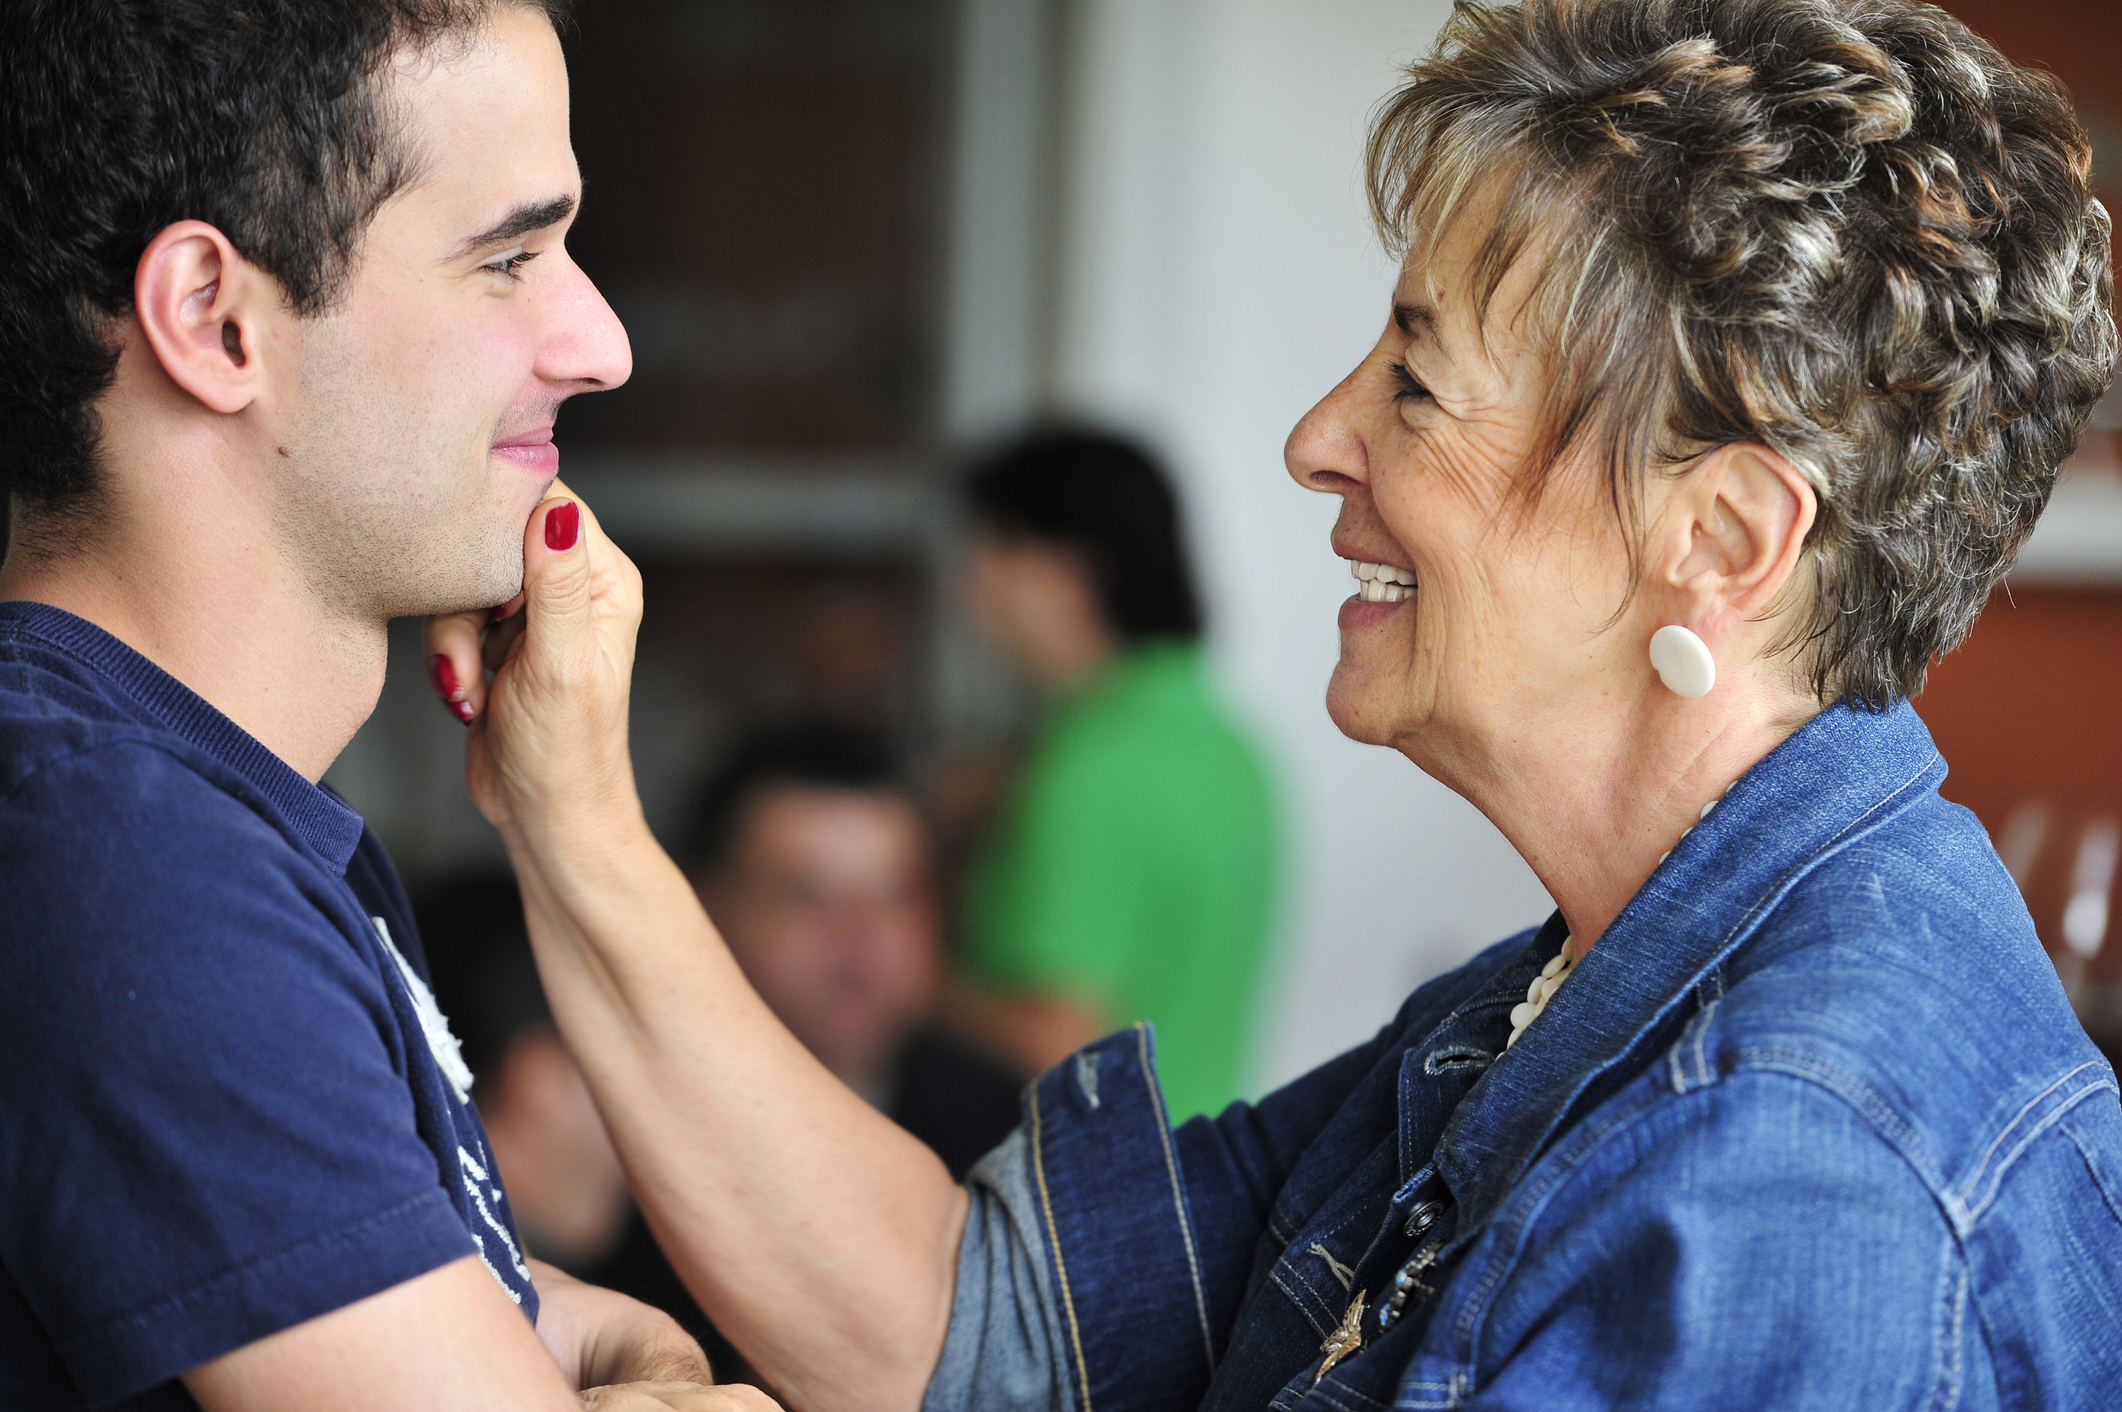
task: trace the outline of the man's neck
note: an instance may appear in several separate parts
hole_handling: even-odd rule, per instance
[[[0,598],[46,603],[89,621],[133,648],[222,712],[306,778],[317,781],[373,710],[384,678],[388,624],[331,611],[286,563],[269,538],[212,496],[161,496],[153,506],[98,504],[92,537],[74,538],[72,526],[47,523],[20,500],[13,502],[13,549],[0,571]],[[24,550],[25,543],[65,546],[42,553]]]

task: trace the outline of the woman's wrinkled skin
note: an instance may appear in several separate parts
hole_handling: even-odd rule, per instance
[[[1411,253],[1394,293],[1394,312],[1370,353],[1291,433],[1285,459],[1299,484],[1343,497],[1332,545],[1337,556],[1414,570],[1420,588],[1406,603],[1347,602],[1341,611],[1342,653],[1327,694],[1331,718],[1351,738],[1392,747],[1481,807],[1533,865],[1570,922],[1577,952],[1589,947],[1707,802],[1819,709],[1789,655],[1774,651],[1793,605],[1786,599],[1817,507],[1813,489],[1795,467],[1765,447],[1742,443],[1706,450],[1682,466],[1647,476],[1639,556],[1609,497],[1602,469],[1583,457],[1563,460],[1535,501],[1524,493],[1552,377],[1528,300],[1536,256],[1514,267],[1479,323],[1465,270],[1483,233],[1476,209],[1437,242],[1434,265]],[[1719,685],[1706,699],[1685,700],[1665,688],[1648,663],[1648,639],[1663,624],[1684,624],[1706,640],[1719,661]]]

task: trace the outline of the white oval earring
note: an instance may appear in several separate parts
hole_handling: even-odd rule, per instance
[[[1716,662],[1706,643],[1688,628],[1678,625],[1668,625],[1658,629],[1651,638],[1649,651],[1651,663],[1667,687],[1682,697],[1699,698],[1709,693],[1716,681]]]

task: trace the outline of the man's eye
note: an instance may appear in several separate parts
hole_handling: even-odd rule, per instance
[[[1429,390],[1418,381],[1405,364],[1397,361],[1389,361],[1388,366],[1397,385],[1394,396],[1394,401],[1428,401],[1431,397]]]
[[[487,262],[482,268],[505,276],[513,280],[521,278],[521,267],[536,258],[537,253],[518,248]]]

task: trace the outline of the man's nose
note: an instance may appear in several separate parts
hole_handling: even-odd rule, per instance
[[[630,343],[623,325],[586,273],[569,258],[546,303],[545,327],[536,374],[548,384],[572,385],[580,391],[607,390],[625,383],[633,370]]]

